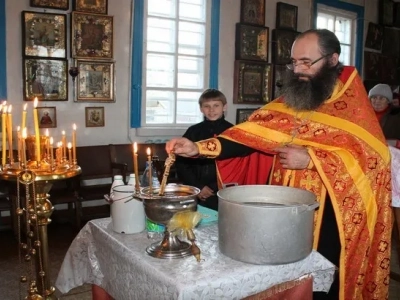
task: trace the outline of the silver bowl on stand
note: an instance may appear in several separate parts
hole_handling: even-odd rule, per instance
[[[180,258],[192,255],[189,243],[182,241],[175,235],[168,231],[167,225],[176,212],[186,211],[184,210],[197,211],[197,196],[200,191],[198,188],[192,186],[177,184],[168,184],[165,188],[165,192],[163,196],[158,195],[160,188],[153,188],[150,193],[150,188],[148,187],[142,189],[139,197],[143,200],[144,207],[147,218],[156,223],[165,225],[164,237],[162,241],[154,243],[146,248],[146,252],[151,256],[159,258]]]

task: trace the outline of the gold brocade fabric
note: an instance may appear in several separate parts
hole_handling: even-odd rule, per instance
[[[220,137],[247,145],[268,154],[273,153],[274,148],[287,144],[301,145],[308,148],[308,152],[312,160],[311,168],[300,170],[284,170],[279,163],[279,159],[275,159],[270,180],[271,184],[293,186],[314,192],[320,202],[320,208],[316,213],[314,239],[314,248],[318,243],[323,209],[327,192],[331,199],[339,229],[341,245],[340,266],[340,299],[387,299],[389,283],[390,249],[392,218],[390,205],[391,201],[390,155],[385,139],[370,103],[361,79],[353,67],[345,67],[338,81],[333,96],[314,112],[296,112],[286,107],[281,97],[254,112],[247,122],[234,126],[223,133]],[[224,169],[219,167],[218,173],[223,182]],[[246,171],[246,166],[237,169]],[[200,155],[204,154],[200,148]]]

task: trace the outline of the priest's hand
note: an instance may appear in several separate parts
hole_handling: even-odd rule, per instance
[[[214,194],[213,190],[208,187],[209,186],[204,186],[198,195],[199,200],[204,201],[208,198],[214,195]]]
[[[172,139],[166,143],[166,147],[165,148],[168,154],[171,153],[171,152],[184,157],[191,157],[199,154],[199,151],[197,145],[193,142],[186,138],[175,138],[177,139]]]
[[[279,147],[275,149],[278,158],[283,168],[288,169],[297,170],[302,169],[306,169],[309,164],[311,159],[306,148],[302,146],[296,145],[288,145],[284,147]]]

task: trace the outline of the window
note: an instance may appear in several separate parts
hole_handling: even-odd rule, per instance
[[[218,47],[212,47],[213,41],[218,43],[219,1],[213,0],[150,0],[146,1],[135,1],[134,39],[133,46],[132,91],[132,100],[131,127],[154,128],[186,128],[191,124],[197,123],[203,119],[199,110],[198,101],[199,96],[205,89],[210,87],[217,88],[218,62]],[[143,13],[141,24],[137,24],[138,9],[142,9]],[[142,25],[142,43],[137,42],[138,31]],[[134,50],[139,45],[143,45],[141,54]],[[133,112],[140,107],[140,115]],[[142,2],[143,7],[137,6],[138,2]],[[218,9],[218,18],[213,17]],[[142,65],[140,66],[139,57]]]
[[[357,14],[353,12],[338,9],[327,6],[318,3],[317,10],[317,28],[322,29],[327,29],[335,33],[339,40],[341,45],[341,50],[340,61],[345,65],[355,65],[355,48],[356,24]]]

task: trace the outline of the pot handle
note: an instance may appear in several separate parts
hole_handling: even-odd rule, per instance
[[[306,204],[297,207],[293,207],[292,209],[292,213],[295,214],[299,214],[307,211],[311,211],[317,209],[315,208],[319,207],[319,202],[315,202],[315,203],[308,205],[304,205]]]
[[[314,210],[319,207],[320,203],[318,202],[313,203],[315,204],[308,205],[307,209],[308,211],[313,210]]]
[[[222,187],[223,189],[226,188],[233,186],[238,186],[238,183],[225,183],[227,184],[222,184]]]

